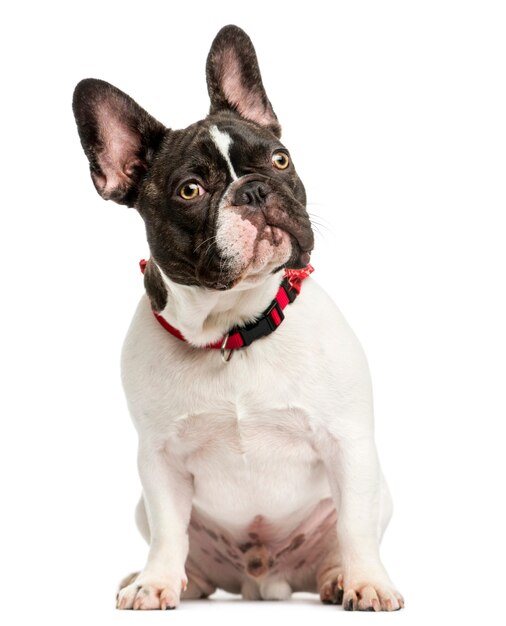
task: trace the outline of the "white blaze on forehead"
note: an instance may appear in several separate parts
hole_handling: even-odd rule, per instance
[[[213,125],[210,129],[210,135],[214,143],[222,155],[226,162],[228,166],[230,174],[233,180],[237,180],[238,177],[234,169],[230,159],[229,150],[232,140],[229,134],[225,132],[219,130],[217,126]]]

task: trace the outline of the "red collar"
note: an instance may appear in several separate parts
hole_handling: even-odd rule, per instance
[[[235,326],[221,339],[214,343],[202,347],[208,349],[220,349],[223,359],[227,362],[231,357],[234,350],[248,346],[255,340],[270,334],[281,324],[284,318],[283,310],[299,295],[302,283],[315,269],[308,264],[305,268],[296,270],[292,269],[285,269],[283,278],[275,298],[256,320],[243,326]],[[180,331],[174,327],[164,318],[153,310],[154,317],[172,335],[183,341],[187,341]],[[147,264],[147,260],[140,260],[140,267],[143,274]]]

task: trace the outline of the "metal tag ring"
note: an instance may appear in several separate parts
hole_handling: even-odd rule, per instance
[[[233,349],[226,350],[226,345],[229,337],[229,333],[227,333],[224,337],[220,350],[223,362],[228,363],[232,357],[233,353]]]

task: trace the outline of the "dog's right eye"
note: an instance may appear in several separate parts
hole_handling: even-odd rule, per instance
[[[178,195],[185,200],[192,200],[204,194],[205,190],[195,181],[190,181],[185,183],[180,187],[178,191]]]

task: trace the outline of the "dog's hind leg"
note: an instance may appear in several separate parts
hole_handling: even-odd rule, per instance
[[[197,565],[193,562],[191,558],[188,558],[185,566],[186,574],[188,578],[188,583],[186,588],[181,595],[182,599],[204,599],[208,597],[216,591],[216,587],[211,583]]]

